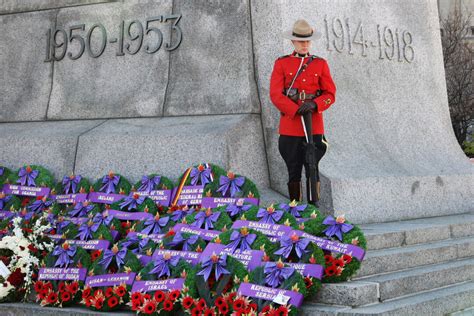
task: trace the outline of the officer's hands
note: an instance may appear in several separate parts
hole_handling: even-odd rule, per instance
[[[306,114],[307,113],[313,112],[317,110],[317,106],[315,102],[311,100],[309,100],[305,102],[298,108],[297,113],[297,114],[302,115]]]

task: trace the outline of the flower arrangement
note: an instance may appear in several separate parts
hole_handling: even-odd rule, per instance
[[[225,211],[218,211],[214,209],[208,208],[202,208],[197,212],[192,214],[185,217],[184,222],[194,227],[209,230],[223,230],[230,228],[232,224],[232,221]]]
[[[107,194],[129,194],[131,188],[131,184],[126,178],[119,174],[111,171],[107,174],[97,180],[93,185],[91,191],[97,192],[101,192]]]

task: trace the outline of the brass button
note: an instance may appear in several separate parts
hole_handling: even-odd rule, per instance
[[[294,74],[290,72],[289,74],[292,75]]]
[[[305,79],[301,80],[304,82],[307,80]]]

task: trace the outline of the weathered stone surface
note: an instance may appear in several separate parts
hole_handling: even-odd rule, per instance
[[[311,303],[307,303],[302,306],[301,311],[301,315],[308,316],[316,316],[314,315],[323,316],[337,316],[339,312],[344,311],[351,310],[351,308],[349,307],[331,305],[317,304]]]
[[[68,121],[66,122],[39,122],[17,123],[6,123],[0,124],[0,155],[1,163],[13,169],[16,169],[25,164],[34,164],[41,165],[50,170],[59,181],[64,176],[73,172],[76,152],[76,147],[79,135],[87,131],[101,123],[103,121]]]
[[[42,10],[71,6],[84,5],[105,2],[112,2],[118,0],[37,0],[33,1],[29,0],[3,0],[0,4],[0,14],[8,14],[20,12]]]
[[[399,315],[440,316],[474,305],[474,282],[468,282],[462,284],[426,292],[378,304],[340,312],[336,316],[371,315],[383,315],[392,316]]]
[[[182,14],[183,18],[179,21],[183,31],[183,41],[180,47],[171,54],[170,76],[165,108],[165,116],[203,114],[256,113],[260,111],[253,69],[253,57],[251,35],[251,26],[248,0],[222,1],[218,0],[206,1],[196,1],[178,0],[174,2],[173,12]]]
[[[169,53],[163,49],[169,35],[170,23],[151,22],[149,26],[160,28],[163,33],[163,44],[160,50],[152,54],[145,53],[146,45],[155,46],[159,38],[153,30],[146,35],[146,19],[171,13],[172,0],[156,2],[151,1],[128,1],[123,3],[100,4],[92,6],[83,6],[61,9],[57,18],[57,26],[67,30],[72,26],[85,23],[85,31],[73,31],[84,38],[95,23],[101,23],[106,30],[107,40],[104,53],[96,58],[90,57],[86,49],[82,57],[72,61],[68,56],[54,64],[54,79],[48,117],[58,119],[81,118],[141,117],[152,116],[162,115],[165,93],[168,79]],[[136,50],[140,40],[130,41],[128,34],[128,25],[133,19],[140,22],[144,30],[143,44],[136,55],[127,54],[127,44],[131,44],[130,51]],[[100,51],[102,35],[101,28],[96,28],[91,36],[91,48],[94,54]],[[124,56],[116,56],[119,51],[120,24],[125,20]],[[80,40],[75,39],[68,47],[67,52],[71,52],[73,57],[77,55],[80,49]],[[139,27],[136,22],[130,29],[133,36],[139,34]],[[61,54],[61,49],[57,49],[57,55]]]
[[[51,86],[52,64],[44,62],[46,56],[45,52],[46,40],[45,36],[46,30],[54,25],[55,15],[54,11],[38,12],[0,16],[0,24],[2,28],[0,35],[1,48],[0,53],[0,67],[2,71],[2,77],[0,77],[0,121],[23,121],[40,120],[45,119]]]
[[[398,248],[392,248],[367,252],[363,263],[357,273],[357,277],[359,277],[405,269],[422,265],[440,263],[458,258],[458,245],[463,245],[464,248],[470,247],[474,242],[474,238],[469,237],[451,240],[447,240],[426,244],[415,245]]]
[[[457,283],[460,283],[474,279],[474,259],[467,259],[432,265],[416,267],[408,270],[364,278],[362,281],[378,283],[380,290],[380,300],[382,301],[422,291],[433,289]]]
[[[81,316],[85,315],[90,316],[96,316],[103,315],[103,313],[92,311],[84,307],[67,307],[63,308],[43,307],[37,304],[29,303],[9,303],[5,304],[0,304],[0,311],[1,315],[10,316],[29,316],[33,315],[48,316],[57,316],[58,314],[70,316]],[[136,314],[132,312],[120,311],[114,311],[113,315],[121,316],[128,315],[128,316]]]
[[[300,1],[296,7],[290,0],[275,3],[267,0],[252,2],[253,35],[257,72],[257,82],[261,96],[264,129],[267,133],[278,125],[279,113],[269,100],[269,81],[274,59],[292,51],[290,41],[281,38],[281,32],[290,28],[297,17],[306,18],[324,36],[313,44],[313,53],[328,60],[338,90],[336,102],[325,114],[325,129],[330,146],[327,154],[320,163],[320,170],[323,175],[321,206],[337,215],[344,214],[355,223],[377,222],[460,213],[471,211],[474,204],[474,185],[465,185],[474,183],[474,167],[461,151],[452,131],[447,103],[437,7],[435,2],[416,2],[405,0],[375,2],[359,1]],[[281,193],[286,191],[286,176],[276,168],[270,168],[272,187]],[[393,59],[391,59],[390,30],[395,37],[398,30],[400,47],[395,44]],[[268,155],[278,155],[275,144],[266,143]],[[363,25],[364,38],[367,42],[364,54],[361,36],[359,25]],[[406,18],[411,15],[424,16],[417,20]],[[277,139],[272,135],[266,135],[266,141]],[[350,26],[352,42],[347,38]],[[343,27],[344,36],[335,36],[343,31],[339,27]],[[377,26],[380,31],[380,47]],[[382,37],[386,31],[386,41]]]
[[[354,281],[355,282],[333,283],[324,283],[314,300],[316,302],[326,304],[334,304],[348,306],[359,306],[374,303],[378,303],[378,299],[379,295],[378,290],[378,284],[374,282]]]
[[[187,167],[204,162],[214,163],[234,172],[244,175],[253,181],[260,187],[268,186],[268,173],[266,166],[263,142],[259,133],[261,129],[260,120],[257,115],[230,115],[228,116],[208,116],[136,119],[111,120],[80,137],[76,163],[76,172],[92,178],[96,178],[110,170],[121,172],[132,180],[138,180],[142,175],[154,172],[162,174],[175,180],[184,172]]]

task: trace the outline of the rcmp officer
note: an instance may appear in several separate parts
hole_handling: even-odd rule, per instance
[[[281,113],[279,129],[279,151],[286,164],[289,176],[288,185],[290,200],[302,201],[301,178],[303,164],[306,172],[307,188],[314,185],[317,193],[315,197],[308,192],[308,202],[316,204],[319,199],[320,184],[317,165],[327,149],[328,145],[324,136],[323,112],[329,108],[335,101],[336,88],[331,76],[327,62],[322,58],[309,54],[311,41],[320,37],[305,20],[296,20],[292,30],[283,33],[283,37],[291,40],[294,47],[293,53],[279,58],[275,61],[270,83],[270,96],[271,100]],[[316,179],[310,180],[308,166],[305,162],[305,151],[307,140],[307,134],[305,138],[305,125],[302,120],[302,116],[308,117],[313,131],[306,131],[313,134],[314,146],[319,153],[316,165]]]

